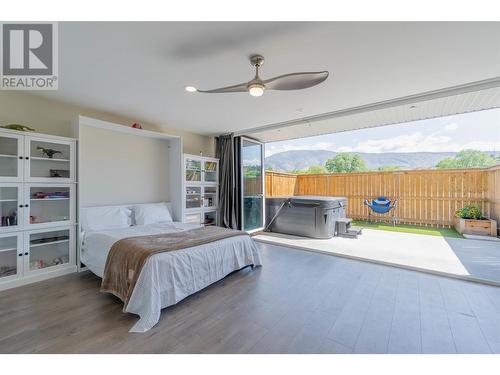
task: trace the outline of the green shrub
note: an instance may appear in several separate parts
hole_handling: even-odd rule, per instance
[[[455,214],[458,217],[464,219],[472,219],[479,220],[483,218],[482,216],[481,209],[478,204],[473,204],[475,205],[469,205],[465,206],[462,208],[457,210]]]

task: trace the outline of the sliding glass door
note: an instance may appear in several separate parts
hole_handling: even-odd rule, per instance
[[[263,155],[264,151],[263,144],[247,138],[242,137],[241,142],[241,158],[242,200],[242,227],[244,231],[250,232],[264,229],[264,184]]]

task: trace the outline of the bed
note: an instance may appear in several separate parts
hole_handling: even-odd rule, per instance
[[[152,255],[147,259],[141,271],[128,301],[124,306],[124,312],[133,313],[139,315],[139,321],[131,328],[129,332],[145,332],[152,328],[159,320],[162,309],[175,304],[190,295],[225,277],[230,273],[248,266],[258,266],[262,264],[256,244],[248,235],[240,235],[197,246],[169,252],[163,252]],[[105,273],[106,260],[114,244],[123,239],[179,233],[200,227],[195,225],[171,221],[162,223],[149,223],[142,225],[135,225],[133,218],[122,227],[102,228],[92,226],[87,213],[93,208],[83,209],[81,222],[82,228],[81,262],[96,275],[102,278]]]

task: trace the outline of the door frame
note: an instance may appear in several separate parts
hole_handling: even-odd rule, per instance
[[[245,231],[244,226],[244,185],[243,162],[243,141],[251,142],[257,144],[261,146],[261,152],[262,184],[262,226],[245,232],[249,233],[252,233],[264,230],[265,224],[265,167],[264,163],[265,155],[265,144],[255,139],[245,136],[240,136],[241,141],[240,144],[240,163],[239,167],[240,171],[240,182],[241,192],[240,196],[241,218],[241,229]]]

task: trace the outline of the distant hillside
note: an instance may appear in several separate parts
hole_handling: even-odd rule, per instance
[[[395,153],[357,153],[365,162],[368,169],[375,169],[386,166],[397,166],[403,169],[413,169],[432,168],[441,160],[446,158],[455,156],[456,152],[427,152]],[[284,172],[289,171],[306,169],[313,165],[324,165],[327,159],[334,157],[338,153],[326,150],[298,150],[294,151],[287,151],[275,154],[270,156],[265,159],[266,167],[270,167],[275,171],[280,171]],[[491,155],[500,156],[500,152],[484,152]]]

